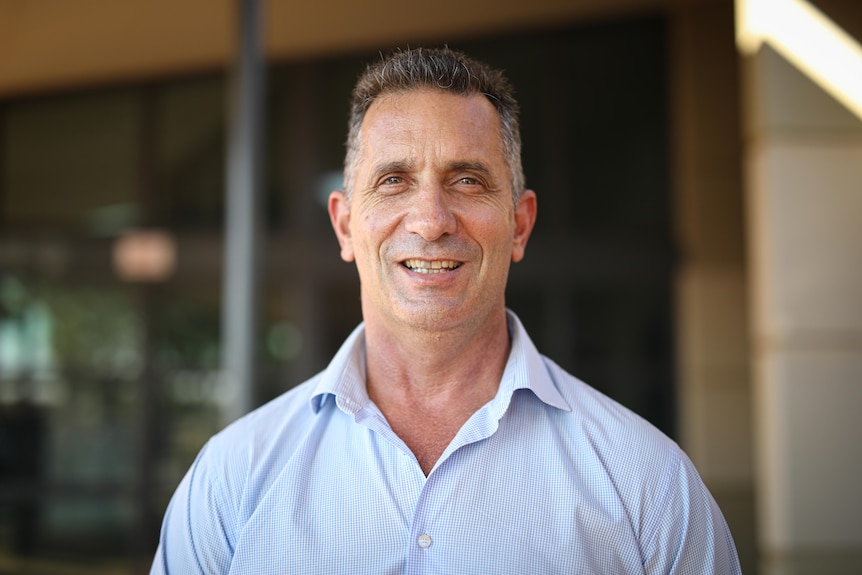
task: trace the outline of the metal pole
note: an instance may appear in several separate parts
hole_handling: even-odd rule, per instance
[[[254,408],[254,385],[256,369],[257,306],[261,255],[259,237],[259,210],[261,191],[265,69],[262,51],[262,2],[255,0],[239,0],[239,43],[238,57],[232,71],[229,107],[229,135],[227,155],[226,240],[223,288],[222,333],[225,386],[227,390],[223,412],[225,424]]]

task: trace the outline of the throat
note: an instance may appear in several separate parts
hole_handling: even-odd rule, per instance
[[[435,465],[457,434],[473,414],[494,398],[499,384],[499,378],[492,381],[473,381],[469,384],[441,390],[422,389],[418,391],[390,386],[378,391],[373,385],[369,385],[369,396],[381,411],[395,434],[402,439],[414,455],[426,476]]]
[[[504,315],[499,329],[484,330],[485,337],[475,329],[420,333],[416,330],[401,331],[396,338],[392,330],[380,329],[379,322],[366,322],[366,386],[369,397],[380,410],[392,429],[412,451],[427,475],[462,427],[472,415],[494,398],[498,390],[508,356],[510,343]]]
[[[449,418],[445,421],[440,421],[440,418],[430,418],[418,417],[414,414],[408,414],[401,416],[387,417],[391,428],[406,444],[416,458],[424,474],[428,475],[469,417],[462,421]]]

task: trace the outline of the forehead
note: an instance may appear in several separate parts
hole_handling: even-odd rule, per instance
[[[426,151],[432,147],[449,153],[494,154],[502,152],[502,130],[499,115],[491,102],[482,94],[461,95],[432,89],[421,89],[408,91],[382,94],[368,109],[362,123],[361,136],[363,150],[372,156],[383,151],[399,147],[410,148],[413,152]]]

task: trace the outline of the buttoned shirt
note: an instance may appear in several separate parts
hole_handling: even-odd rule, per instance
[[[392,430],[365,390],[365,331],[360,324],[323,372],[231,424],[207,442],[174,494],[167,510],[151,574],[191,575],[380,574],[439,575],[492,574],[740,574],[734,543],[721,513],[689,459],[676,444],[640,417],[572,376],[537,351],[518,319],[509,311],[511,350],[495,397],[470,417],[426,476],[409,448]]]

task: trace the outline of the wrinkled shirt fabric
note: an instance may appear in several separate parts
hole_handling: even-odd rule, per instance
[[[741,573],[732,538],[722,514],[691,463],[678,446],[646,421],[571,375],[538,353],[517,317],[509,311],[511,350],[496,396],[465,423],[426,478],[409,447],[394,433],[365,390],[365,330],[360,324],[324,371],[228,426],[205,445],[177,489],[166,512],[151,575],[384,574],[428,575],[503,574],[737,574]]]

